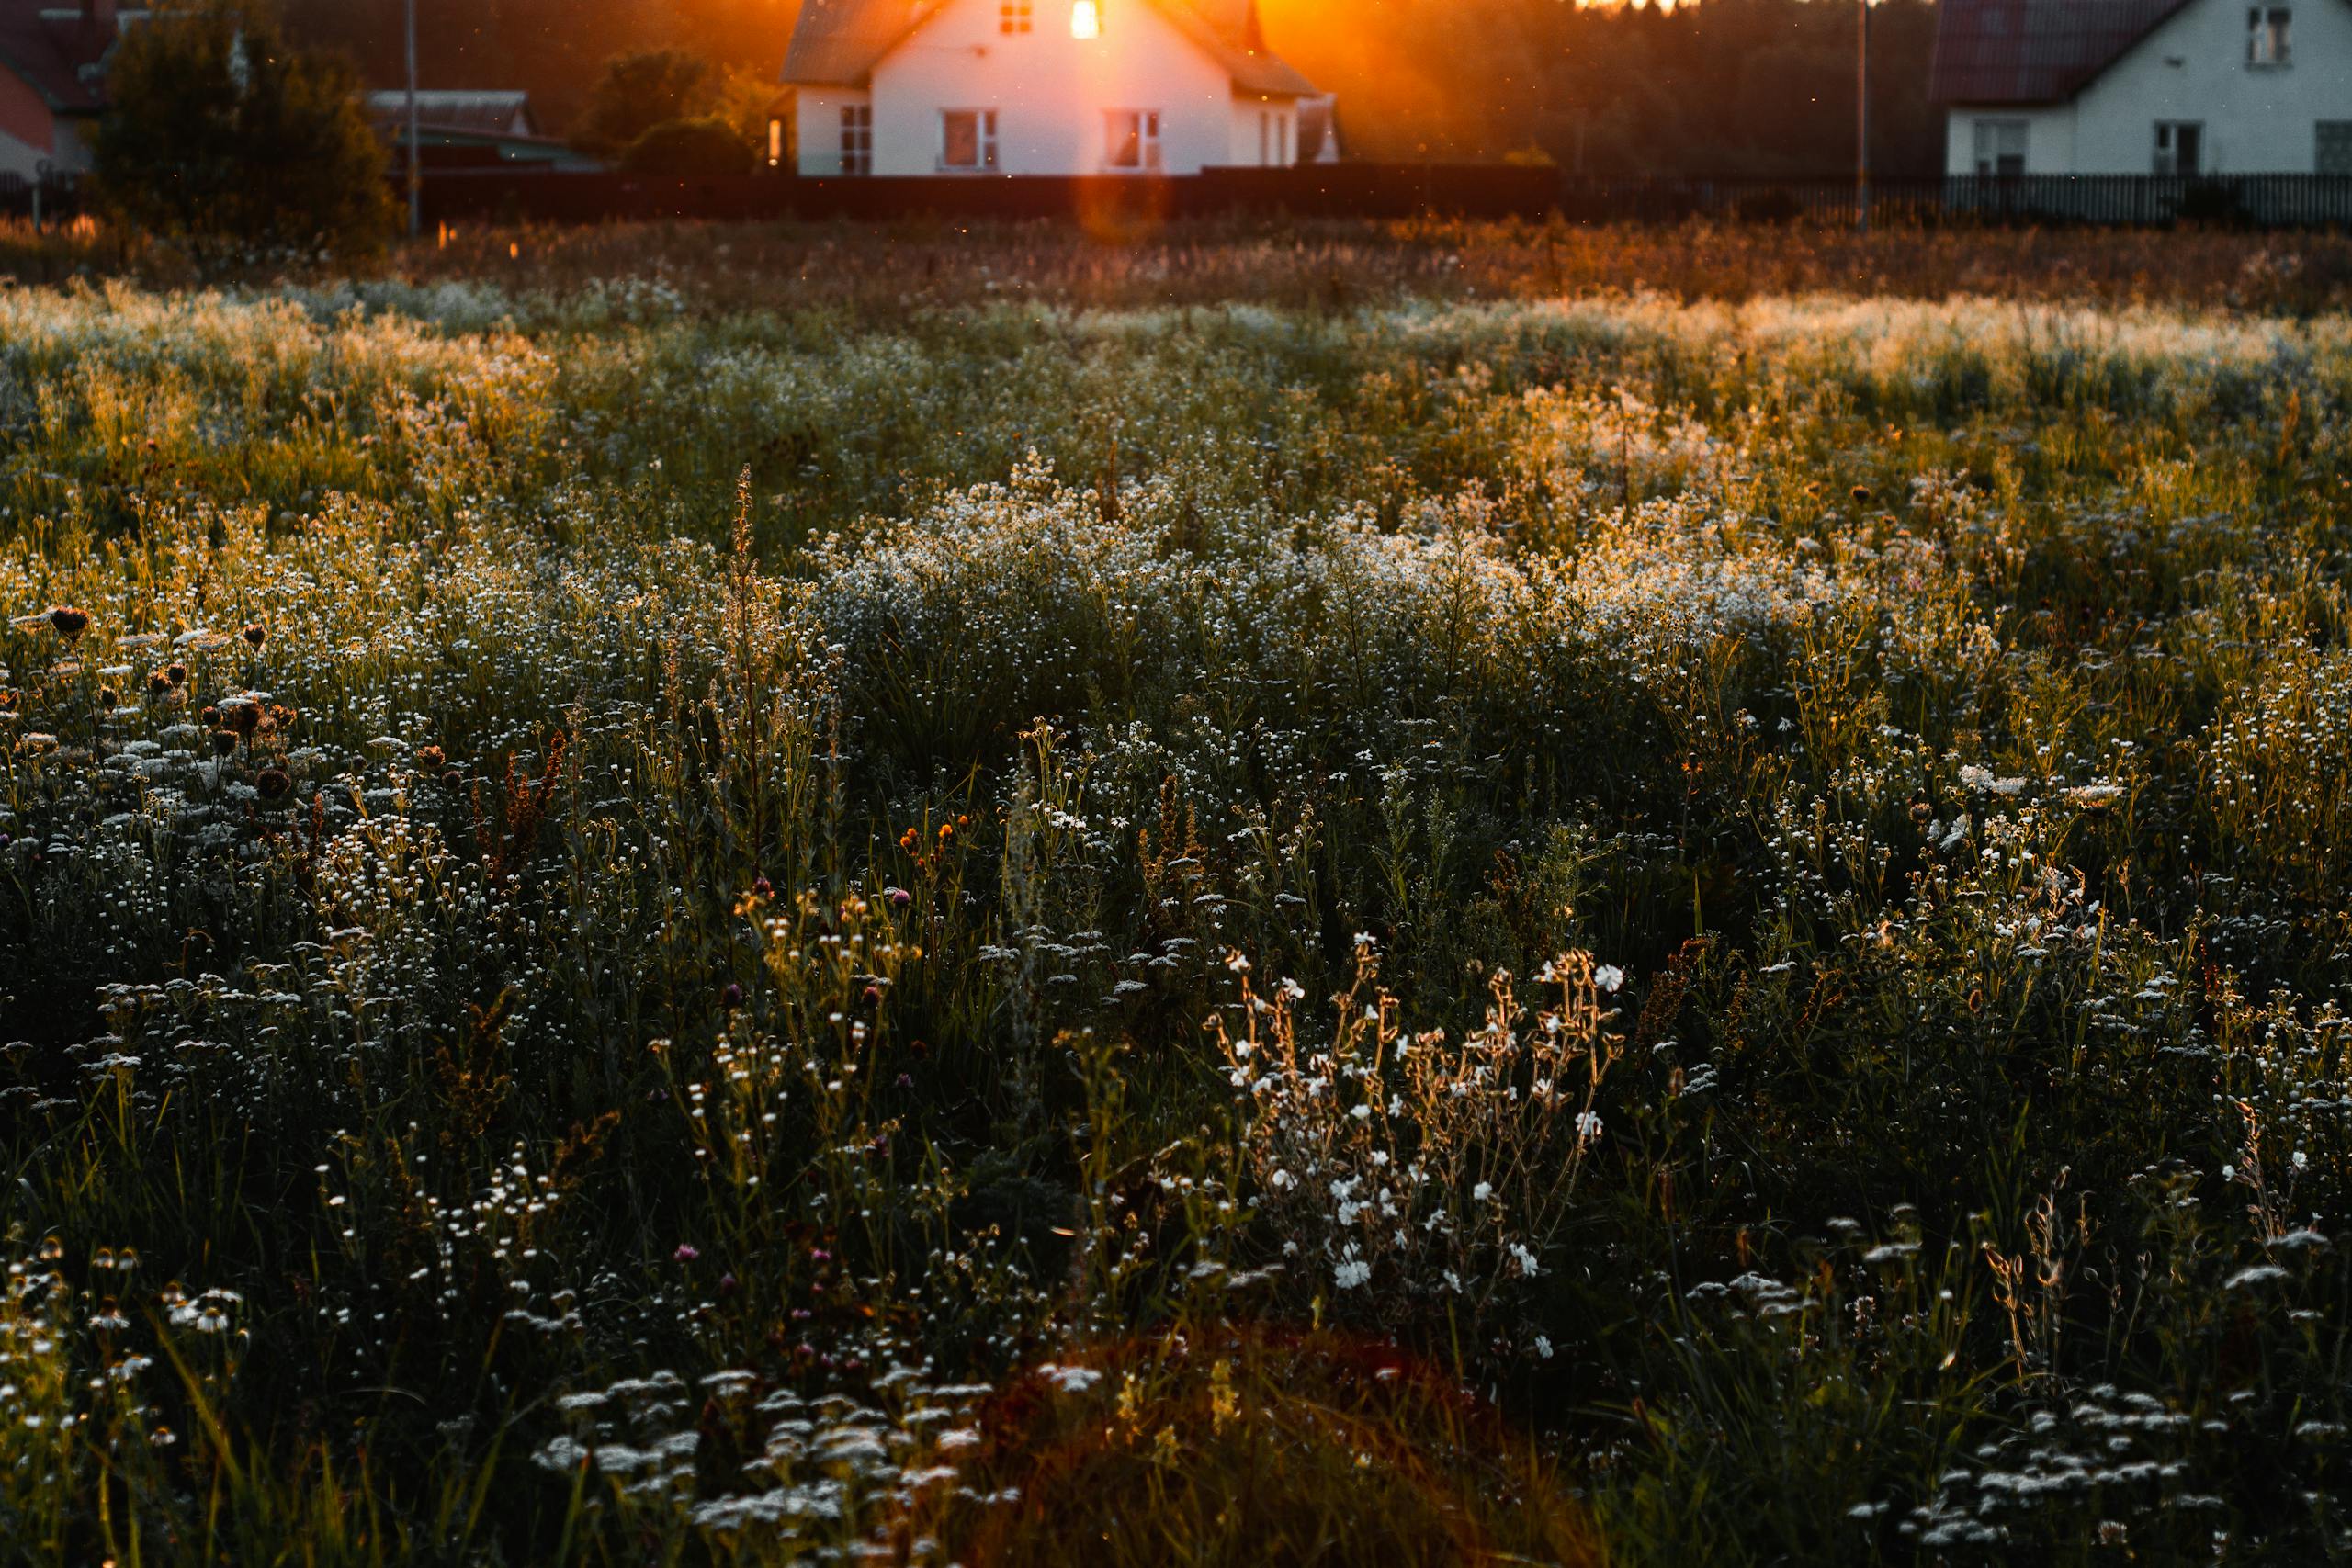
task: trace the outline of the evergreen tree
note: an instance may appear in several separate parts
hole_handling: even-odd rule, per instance
[[[261,0],[161,0],[144,23],[127,31],[109,63],[109,110],[96,130],[93,163],[101,200],[120,219],[159,236],[185,243],[208,259],[315,250],[346,255],[378,249],[392,231],[396,209],[387,182],[388,152],[361,107],[356,73],[339,58],[291,46]]]

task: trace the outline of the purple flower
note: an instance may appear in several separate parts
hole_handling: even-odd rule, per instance
[[[730,1010],[740,1007],[742,1001],[743,993],[740,985],[730,982],[724,989],[722,996],[723,1006]]]
[[[911,894],[904,888],[892,886],[886,889],[886,897],[893,908],[905,908],[911,901]]]
[[[698,1249],[690,1244],[683,1243],[678,1246],[673,1254],[673,1259],[681,1264],[691,1263],[699,1257]]]

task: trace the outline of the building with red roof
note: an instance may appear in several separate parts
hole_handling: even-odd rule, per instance
[[[119,8],[115,1],[0,0],[0,173],[26,179],[80,174],[89,166],[88,130],[105,107],[105,64],[123,28],[144,17],[144,10]]]
[[[2352,0],[1940,0],[1929,91],[1948,115],[1948,171],[1955,175],[2352,174]]]

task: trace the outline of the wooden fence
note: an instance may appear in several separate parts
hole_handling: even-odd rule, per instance
[[[904,178],[814,178],[788,175],[672,177],[500,167],[428,170],[424,202],[426,223],[589,223],[628,220],[1071,220],[1114,229],[1234,214],[1398,220],[1421,216],[1659,223],[1694,220],[1852,226],[1858,196],[1850,180],[1577,177],[1543,166],[1342,164],[1281,169],[1219,169],[1187,177],[949,176]],[[1883,180],[1871,188],[1871,219],[1884,226],[2056,225],[2160,226],[2191,223],[2274,229],[2352,228],[2352,175],[2183,176],[1959,176]],[[52,179],[37,187],[18,176],[0,175],[0,216],[64,220],[84,210],[85,193],[69,179]]]
[[[1214,169],[1193,177],[998,177],[810,178],[792,175],[662,178],[620,175],[451,170],[428,176],[424,201],[428,221],[590,222],[625,219],[878,220],[925,215],[945,220],[1049,219],[1131,222],[1252,213],[1322,218],[1404,219],[1421,215],[1540,220],[1555,215],[1574,222],[1672,222],[1693,219],[1851,226],[1859,205],[1853,182],[1828,180],[1583,177],[1532,166],[1344,164],[1285,169]],[[1928,177],[1878,182],[1870,195],[1872,220],[1888,225],[2064,225],[2160,226],[2188,222],[2267,228],[2352,227],[2352,175],[2261,175],[2196,177],[2047,175],[2014,177]]]

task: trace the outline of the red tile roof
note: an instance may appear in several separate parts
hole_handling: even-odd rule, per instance
[[[0,65],[39,92],[54,114],[94,115],[104,107],[99,67],[119,34],[116,26],[89,18],[79,5],[40,0],[0,0]]]
[[[1930,98],[1939,104],[2045,106],[2067,101],[2187,4],[2188,0],[1940,0],[1930,75]]]

